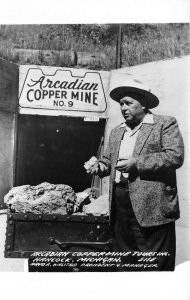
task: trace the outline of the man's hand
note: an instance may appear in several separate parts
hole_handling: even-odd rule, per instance
[[[136,167],[136,161],[134,157],[130,156],[128,157],[127,157],[124,159],[120,159],[117,164],[115,168],[119,171],[121,172],[125,172],[127,173],[129,172]]]
[[[97,161],[95,164],[87,169],[86,172],[91,174],[92,175],[97,175],[99,171],[99,165]]]
[[[99,171],[99,163],[96,157],[94,156],[92,156],[89,161],[88,161],[84,163],[84,167],[86,170],[86,172],[91,174],[92,175],[97,175]]]

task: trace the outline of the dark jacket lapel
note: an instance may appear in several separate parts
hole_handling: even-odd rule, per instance
[[[139,155],[144,145],[150,134],[153,129],[154,124],[149,124],[143,123],[141,127],[137,136],[137,137],[133,153],[133,155]]]
[[[120,129],[119,127],[116,133],[115,142],[115,153],[114,157],[118,158],[120,146],[123,135],[125,131],[125,127],[121,127]]]

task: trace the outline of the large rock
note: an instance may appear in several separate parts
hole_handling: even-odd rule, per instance
[[[89,200],[87,204],[86,205],[84,201],[83,204],[80,214],[86,215],[103,216],[108,216],[109,214],[109,197],[108,193],[97,198],[89,197]]]
[[[24,213],[47,214],[69,214],[73,213],[74,207],[76,200],[76,195],[74,191],[70,186],[62,184],[52,184],[45,182],[35,186],[25,185],[12,188],[9,193],[5,195],[4,200],[7,205],[11,211],[15,212]]]

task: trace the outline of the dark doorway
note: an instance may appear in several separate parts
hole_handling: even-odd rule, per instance
[[[77,192],[81,191],[86,188],[90,187],[92,178],[88,173],[87,175],[83,166],[85,161],[87,161],[91,156],[96,155],[103,135],[104,136],[105,120],[101,118],[99,122],[84,122],[84,118],[75,117],[55,116],[23,115],[19,115],[18,122],[18,132],[16,160],[16,170],[15,185],[26,185],[24,184],[36,185],[45,182],[57,184],[68,184]]]

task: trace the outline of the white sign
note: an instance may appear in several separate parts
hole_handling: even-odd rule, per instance
[[[95,117],[97,116],[93,117],[84,117],[84,121],[87,122],[99,122],[99,117]]]
[[[68,110],[92,112],[97,112],[101,113],[105,112],[107,107],[106,103],[106,99],[101,77],[99,73],[94,71],[84,71],[83,76],[73,76],[71,70],[57,69],[53,75],[44,74],[41,68],[29,68],[21,91],[19,102],[19,105],[24,108],[37,108],[55,110]]]

